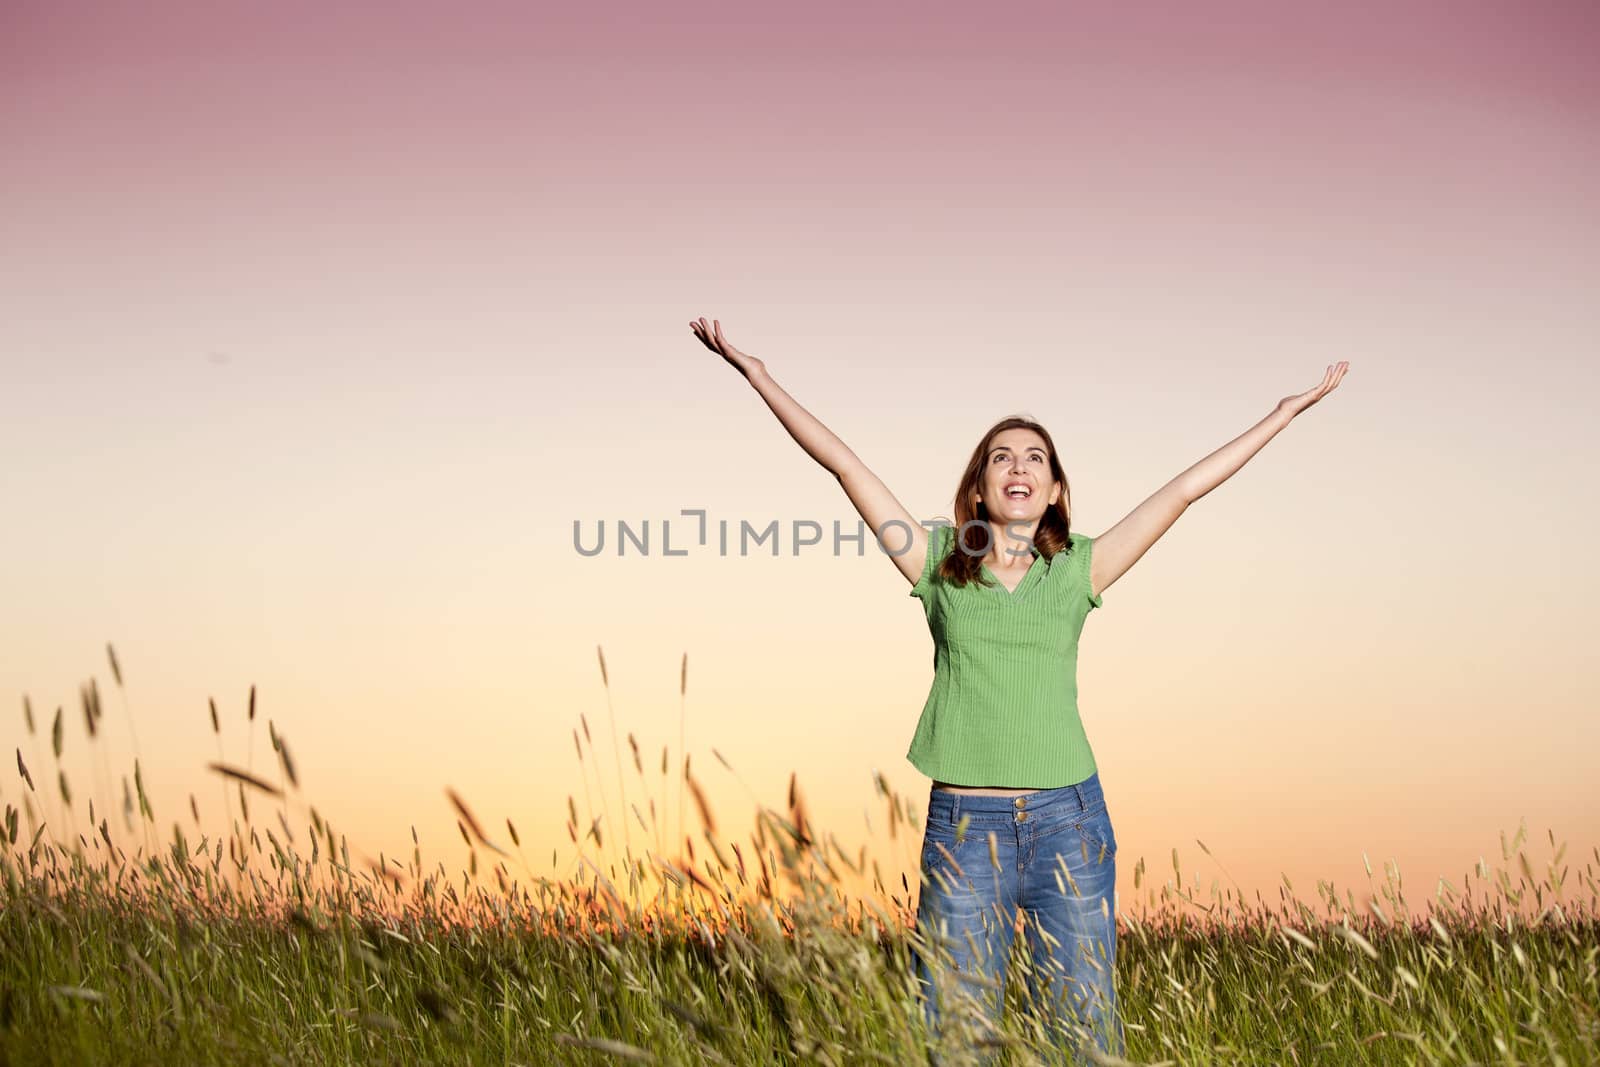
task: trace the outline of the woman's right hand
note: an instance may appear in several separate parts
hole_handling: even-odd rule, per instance
[[[691,328],[696,335],[706,346],[719,354],[737,369],[748,380],[753,373],[766,371],[762,361],[741,351],[728,343],[723,334],[718,320],[714,320],[709,326],[703,317],[690,323]]]

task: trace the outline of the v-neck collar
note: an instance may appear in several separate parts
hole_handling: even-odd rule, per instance
[[[993,587],[1009,601],[1017,601],[1034,583],[1035,575],[1042,569],[1041,565],[1048,566],[1041,553],[1034,549],[1032,564],[1014,589],[1008,589],[986,564],[981,564],[981,568],[993,582]]]

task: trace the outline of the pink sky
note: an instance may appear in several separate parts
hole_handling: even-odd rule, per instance
[[[6,522],[0,524],[0,695],[18,709],[0,729],[32,761],[19,706],[68,710],[67,773],[92,793],[76,691],[116,644],[159,816],[218,801],[206,698],[224,708],[226,758],[245,761],[244,694],[290,738],[309,799],[371,853],[409,854],[413,823],[429,857],[465,861],[443,787],[460,788],[487,823],[515,818],[539,873],[571,872],[565,797],[585,793],[570,734],[584,713],[602,750],[600,791],[617,789],[595,646],[605,646],[619,733],[677,752],[680,656],[689,653],[688,748],[725,826],[748,825],[752,799],[710,754],[716,746],[767,804],[780,806],[794,771],[818,821],[904,870],[915,845],[885,840],[873,770],[923,806],[928,785],[903,758],[932,673],[921,606],[889,562],[868,555],[579,557],[571,527],[707,510],[711,520],[857,522],[845,496],[686,324],[705,314],[853,447],[919,517],[946,515],[962,461],[990,422],[1020,410],[1050,426],[1070,476],[1078,528],[1096,536],[1180,471],[1348,358],[1343,385],[1183,518],[1106,596],[1083,635],[1079,699],[1118,832],[1124,901],[1140,856],[1159,885],[1178,846],[1186,876],[1223,877],[1196,838],[1247,888],[1365,885],[1361,854],[1394,859],[1421,896],[1469,869],[1526,819],[1536,861],[1565,838],[1575,862],[1600,840],[1590,755],[1600,743],[1588,618],[1600,577],[1587,534],[1596,521],[1597,155],[1599,13],[1592,3],[1312,5],[848,5],[756,10],[736,3],[608,8],[162,4],[97,12],[13,2],[0,13],[0,395]],[[111,766],[131,764],[132,741],[112,699]]]

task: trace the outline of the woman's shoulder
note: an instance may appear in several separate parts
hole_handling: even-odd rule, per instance
[[[1075,570],[1083,565],[1083,560],[1090,554],[1094,539],[1089,535],[1073,530],[1069,530],[1067,543],[1061,547],[1052,559],[1052,569]],[[1054,565],[1058,560],[1061,565],[1058,569]]]
[[[938,570],[955,546],[955,524],[947,520],[936,519],[930,524],[925,524],[927,539],[924,563],[921,576],[909,593],[914,597],[922,597],[944,583],[938,579]]]
[[[932,520],[929,530],[928,551],[935,556],[936,562],[941,563],[957,549],[960,537],[960,529],[953,520],[938,517]]]

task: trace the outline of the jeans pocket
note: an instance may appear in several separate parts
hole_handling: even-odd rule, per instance
[[[935,841],[930,837],[924,840],[921,853],[921,863],[924,876],[930,877],[939,870],[944,862],[944,858]]]
[[[930,876],[938,872],[947,872],[951,875],[965,874],[971,842],[970,834],[964,842],[957,843],[952,834],[926,837],[922,850],[922,863],[924,872]]]
[[[1103,850],[1105,861],[1115,857],[1117,850],[1117,844],[1114,830],[1108,810],[1102,805],[1098,810],[1086,813],[1074,826],[1088,847],[1090,859],[1100,858]]]
[[[921,855],[924,872],[928,874],[943,871],[954,877],[970,877],[980,864],[988,863],[990,831],[981,829],[964,818],[965,827],[956,822],[930,819],[924,835]]]

